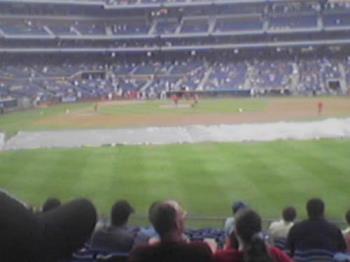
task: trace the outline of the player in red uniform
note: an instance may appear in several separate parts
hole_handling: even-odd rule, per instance
[[[323,111],[323,102],[321,101],[319,101],[317,105],[318,109],[318,115],[321,115]]]
[[[175,106],[177,107],[178,106],[179,96],[175,94],[172,96],[172,99],[174,103]]]

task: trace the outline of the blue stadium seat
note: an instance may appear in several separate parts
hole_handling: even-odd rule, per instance
[[[280,249],[281,250],[286,251],[287,249],[287,239],[285,238],[276,238],[278,239],[274,239],[274,246]]]
[[[297,262],[333,262],[334,260],[334,253],[330,251],[321,249],[311,249],[309,250],[296,250],[293,259]]]
[[[126,262],[128,259],[128,253],[111,253],[107,254],[98,254],[96,258],[96,261],[101,262]]]
[[[336,255],[335,253],[334,260],[336,262],[350,262],[350,253],[337,253]]]

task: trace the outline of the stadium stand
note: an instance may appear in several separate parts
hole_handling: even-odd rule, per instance
[[[241,59],[235,62],[229,59],[224,59],[219,62],[195,56],[188,59],[162,62],[161,60],[130,62],[114,62],[107,58],[106,62],[93,63],[89,61],[82,62],[72,61],[59,66],[60,61],[53,61],[42,65],[38,59],[38,65],[27,64],[20,61],[15,65],[12,59],[13,65],[3,62],[0,73],[0,77],[3,81],[0,89],[2,98],[9,97],[20,98],[24,96],[29,97],[38,103],[76,101],[96,99],[106,99],[110,96],[129,98],[133,92],[145,93],[145,97],[151,97],[152,92],[158,99],[162,92],[185,90],[199,91],[216,90],[249,90],[254,89],[258,94],[273,90],[280,92],[285,89],[294,94],[337,94],[342,92],[342,83],[350,80],[349,59],[319,58],[312,59],[295,57],[293,61],[278,58],[274,59],[269,58],[265,61]],[[339,87],[333,87],[330,82],[335,82]]]
[[[130,214],[134,212],[134,210],[128,202],[124,200],[122,200],[115,203],[112,208],[111,215],[111,225],[102,228],[97,230],[93,235],[91,240],[91,244],[92,248],[102,250],[106,252],[121,252],[128,253],[132,249],[135,237],[138,230],[127,225]]]
[[[278,220],[279,221],[274,221],[269,225],[268,232],[270,236],[273,243],[273,245],[282,250],[287,251],[287,237],[290,230],[294,225],[294,221],[296,218],[296,211],[294,207],[286,207],[282,212],[282,219]]]
[[[347,252],[350,252],[350,210],[349,210],[346,212],[345,219],[347,223],[348,227],[342,231],[343,234],[346,241],[347,247]]]
[[[60,0],[49,2],[32,0],[0,1],[0,108],[2,113],[8,109],[25,104],[29,107],[44,104],[111,99],[150,99],[170,96],[175,92],[195,92],[201,94],[225,94],[251,96],[276,95],[335,95],[348,93],[350,85],[350,4],[345,1],[301,0],[258,0],[254,1],[198,0]],[[92,245],[87,240],[96,221],[96,211],[89,201],[79,200],[64,204],[50,211],[34,215],[19,202],[1,193],[0,202],[3,210],[8,207],[12,213],[21,214],[21,221],[9,219],[1,211],[0,220],[1,228],[7,230],[1,234],[0,261],[48,261],[68,257],[75,251],[70,261],[126,261],[129,256],[128,250],[116,253]],[[204,229],[190,229],[183,232],[189,240],[215,239],[219,247],[223,247],[228,236],[227,230],[208,228]],[[331,261],[335,252],[314,247],[308,250],[295,250],[295,261]],[[275,239],[275,244],[284,249],[285,239]],[[42,225],[46,226],[45,237],[32,232],[36,230],[41,232]],[[24,231],[22,236],[14,235],[19,224]],[[0,149],[5,138],[0,133]],[[11,239],[20,245],[13,249]],[[75,230],[59,231],[61,227]],[[86,246],[79,250],[85,241]]]
[[[63,0],[50,5],[33,1],[24,1],[21,8],[10,1],[0,2],[0,99],[29,100],[29,104],[69,102],[106,99],[137,98],[163,98],[179,91],[199,92],[204,95],[220,94],[243,95],[302,95],[347,94],[350,86],[350,55],[347,47],[350,42],[348,37],[350,10],[349,4],[314,0],[310,1],[246,1],[147,0],[125,1],[121,0],[101,1],[103,0],[72,2]]]
[[[85,199],[79,199],[66,203],[61,206],[46,212],[35,214],[26,206],[6,193],[0,191],[0,203],[2,210],[0,218],[1,232],[0,243],[1,241],[0,256],[0,261],[56,261],[62,259],[69,259],[74,251],[80,248],[89,238],[94,228],[96,221],[96,211],[91,202]]]
[[[326,220],[324,216],[325,208],[324,202],[320,199],[314,198],[307,201],[306,208],[309,218],[298,223],[291,228],[287,238],[287,246],[291,255],[297,262],[310,261],[330,261],[337,252],[346,252],[346,244],[343,236],[339,228]]]
[[[317,225],[316,235],[308,233],[308,238],[301,238],[302,243],[297,243],[293,253],[293,261],[285,253],[279,250],[278,241],[271,242],[269,231],[264,231],[263,222],[259,215],[242,202],[235,202],[233,206],[235,213],[235,230],[231,232],[230,238],[244,245],[252,243],[248,246],[256,245],[256,250],[250,254],[250,249],[238,251],[238,244],[227,242],[225,230],[212,228],[192,229],[185,229],[187,214],[175,200],[153,203],[150,208],[149,219],[159,236],[134,247],[130,252],[95,245],[94,240],[96,233],[101,232],[101,226],[96,225],[96,211],[92,204],[84,199],[78,199],[39,213],[33,213],[32,208],[7,193],[1,192],[0,202],[3,210],[0,217],[0,223],[2,228],[0,254],[1,261],[62,261],[66,262],[123,261],[158,261],[159,257],[167,257],[166,261],[177,261],[177,256],[181,254],[181,262],[187,257],[192,261],[213,261],[210,257],[213,255],[214,261],[241,261],[244,254],[262,258],[268,254],[276,261],[318,262],[349,261],[350,253],[335,253],[345,251],[345,241],[343,247],[338,246],[338,250],[332,249],[338,240],[322,242],[328,236],[319,232],[330,229],[341,232],[336,226],[330,224],[323,218],[316,217],[319,213],[318,203],[322,203],[317,199],[310,199],[306,205],[310,216],[309,221],[299,222],[292,227],[292,232],[288,237],[293,239],[297,230],[306,223],[313,223]],[[125,223],[132,211],[131,206],[125,201],[119,201],[113,206],[111,218],[114,224]],[[148,228],[141,228],[135,227],[132,232],[150,232]],[[289,220],[293,215],[293,210],[287,208],[282,213],[288,215]],[[302,244],[306,248],[299,248]],[[292,239],[288,239],[289,245]]]

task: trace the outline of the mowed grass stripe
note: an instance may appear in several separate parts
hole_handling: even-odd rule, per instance
[[[86,149],[83,156],[84,160],[80,160],[85,162],[81,164],[76,175],[78,176],[72,189],[76,192],[83,192],[82,196],[87,197],[93,200],[97,206],[101,205],[101,208],[106,208],[109,203],[102,202],[99,196],[102,194],[111,194],[109,190],[109,185],[113,184],[110,179],[113,178],[113,166],[112,168],[113,159],[110,157],[113,155],[107,153],[105,150],[96,150]],[[80,157],[77,154],[75,157],[76,158]],[[78,151],[74,153],[78,154]]]
[[[298,158],[298,162],[300,166],[308,170],[310,178],[307,182],[306,193],[308,197],[317,196],[321,197],[327,202],[328,215],[333,218],[338,217],[337,212],[340,208],[344,210],[350,208],[350,194],[346,193],[350,187],[350,166],[348,158],[349,152],[346,154],[339,153],[328,144],[321,141],[320,143],[312,144],[308,143],[306,146],[306,150],[298,145],[294,145],[294,147],[299,147],[297,151],[304,150],[303,159]],[[350,146],[345,144],[341,146]]]
[[[206,213],[210,210],[215,214],[215,205],[214,204],[221,192],[221,187],[216,184],[213,177],[220,174],[217,174],[206,165],[209,156],[203,153],[202,147],[197,145],[186,145],[185,147],[181,146],[177,146],[170,149],[168,153],[175,161],[170,176],[177,176],[177,182],[183,191],[183,195],[181,199],[187,209],[193,214],[201,214]],[[216,153],[213,145],[208,145],[206,150],[210,151],[212,156],[214,157]],[[213,203],[210,205],[204,200],[210,198]],[[212,159],[210,162],[215,169],[215,160]]]
[[[260,145],[250,145],[246,147],[242,147],[241,149],[243,153],[246,160],[241,167],[242,172],[243,171],[242,175],[248,180],[252,188],[247,190],[253,192],[247,195],[250,197],[247,200],[252,206],[260,211],[263,210],[268,213],[270,213],[273,207],[272,208],[270,204],[272,200],[277,204],[278,200],[277,195],[280,196],[279,185],[282,180],[279,178],[279,174],[274,163],[280,160],[278,155],[275,156],[275,152],[268,147],[263,147],[259,144]],[[265,157],[270,155],[278,158],[274,160]]]
[[[265,109],[270,100],[263,99],[237,98],[239,99],[201,99],[199,104],[194,109],[190,106],[193,101],[184,99],[180,101],[180,105],[189,105],[189,107],[175,109],[171,108],[173,104],[172,100],[160,101],[149,101],[126,105],[105,105],[101,104],[100,113],[117,116],[123,116],[128,115],[132,116],[139,115],[166,115],[170,117],[183,115],[208,114],[208,113],[219,114],[238,113],[238,108],[244,108],[244,111],[249,112],[260,111]],[[165,107],[170,105],[170,108]]]
[[[76,111],[86,110],[90,108],[93,109],[93,104],[89,103],[80,103],[76,104],[64,104],[50,107],[46,108],[37,108],[39,109],[11,113],[0,116],[0,132],[5,132],[7,136],[11,136],[20,130],[44,130],[50,127],[47,126],[42,126],[37,124],[37,121],[42,119],[49,118],[54,116],[65,115],[66,110],[68,107],[71,112]]]
[[[166,194],[167,191],[164,191],[164,185],[170,183],[166,179],[166,173],[162,168],[162,163],[166,162],[164,158],[159,150],[153,150],[152,147],[147,148],[141,147],[122,147],[116,157],[117,161],[114,165],[119,170],[116,178],[119,181],[115,181],[116,186],[121,192],[116,191],[118,196],[129,200],[134,205],[135,205],[138,212],[145,213],[149,204],[158,199],[159,194]]]
[[[313,175],[309,170],[300,165],[297,159],[293,158],[293,154],[296,153],[288,142],[272,142],[261,151],[260,162],[263,162],[268,168],[268,170],[264,176],[265,181],[266,182],[260,185],[261,190],[268,196],[267,201],[263,206],[259,206],[260,212],[272,213],[274,208],[278,207],[280,210],[287,205],[296,205],[299,210],[303,210],[309,188],[308,182]],[[300,158],[304,159],[304,151],[296,152]],[[255,168],[257,174],[260,173],[259,168]],[[316,184],[313,188],[319,188]],[[274,203],[273,207],[270,203]]]
[[[108,214],[113,201],[122,198],[128,199],[135,206],[138,213],[145,214],[151,202],[155,200],[174,198],[180,200],[192,214],[208,216],[225,216],[230,214],[230,206],[233,200],[239,199],[247,201],[265,217],[276,217],[280,215],[281,208],[290,203],[298,207],[300,213],[304,215],[305,202],[309,197],[318,196],[325,198],[330,217],[339,219],[350,206],[350,165],[347,160],[350,153],[350,140],[323,140],[319,141],[281,141],[266,143],[237,143],[154,146],[132,146],[112,148],[97,148],[50,150],[43,149],[27,151],[5,152],[0,154],[0,186],[32,204],[39,205],[49,196],[55,195],[65,200],[78,196],[86,196],[92,199],[102,213]]]
[[[349,182],[349,165],[345,166],[344,161],[345,154],[337,154],[336,150],[332,151],[324,141],[316,142],[284,142],[285,146],[284,150],[279,146],[270,145],[275,148],[280,155],[284,154],[288,157],[284,159],[291,162],[291,165],[286,164],[285,170],[289,171],[284,173],[290,178],[288,183],[289,187],[285,187],[290,193],[289,198],[295,202],[300,203],[298,207],[304,212],[300,212],[305,216],[303,200],[308,198],[317,196],[322,197],[328,202],[328,214],[332,217],[336,217],[336,210],[340,210],[339,205],[335,199],[340,199],[343,210],[349,207],[349,195],[345,193],[350,185]],[[332,161],[332,165],[329,164],[329,153],[337,157]],[[320,154],[319,152],[329,152]],[[337,174],[333,176],[329,174]],[[296,171],[292,172],[293,168]]]

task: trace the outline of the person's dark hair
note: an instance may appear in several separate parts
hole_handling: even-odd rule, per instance
[[[158,201],[154,201],[156,202],[153,202],[149,208],[148,213],[148,218],[152,225],[153,225],[154,218],[154,214],[157,206],[158,205],[162,202]]]
[[[296,209],[293,207],[287,207],[283,209],[282,214],[283,220],[287,222],[293,222],[295,219],[297,214],[296,213]]]
[[[60,206],[61,204],[60,200],[56,198],[48,198],[43,205],[42,210],[44,212],[46,212],[54,209]]]
[[[309,218],[311,219],[322,218],[324,215],[324,211],[325,207],[324,203],[321,199],[317,198],[313,198],[308,201],[306,207],[308,215]]]
[[[234,248],[232,249],[237,249],[238,251],[239,245],[239,244],[236,233],[234,230],[230,233],[229,238],[229,247]]]
[[[244,209],[249,207],[248,206],[246,203],[245,203],[241,201],[237,201],[233,203],[232,206],[232,211],[234,215],[239,211]]]
[[[120,200],[113,205],[111,213],[111,221],[112,225],[117,226],[121,226],[127,223],[129,217],[131,213],[135,212],[134,211],[133,207],[130,205],[128,201],[124,200]]]
[[[350,225],[350,211],[349,209],[346,213],[345,218],[348,225]]]
[[[153,225],[155,229],[160,236],[161,237],[175,229],[176,229],[177,212],[175,208],[171,205],[167,203],[162,203],[157,205],[154,211],[153,220]]]
[[[244,209],[237,214],[236,221],[236,231],[239,238],[243,243],[244,249],[244,262],[273,262],[273,259],[269,255],[264,241],[260,233],[262,229],[262,222],[260,216],[254,211],[250,209]]]

